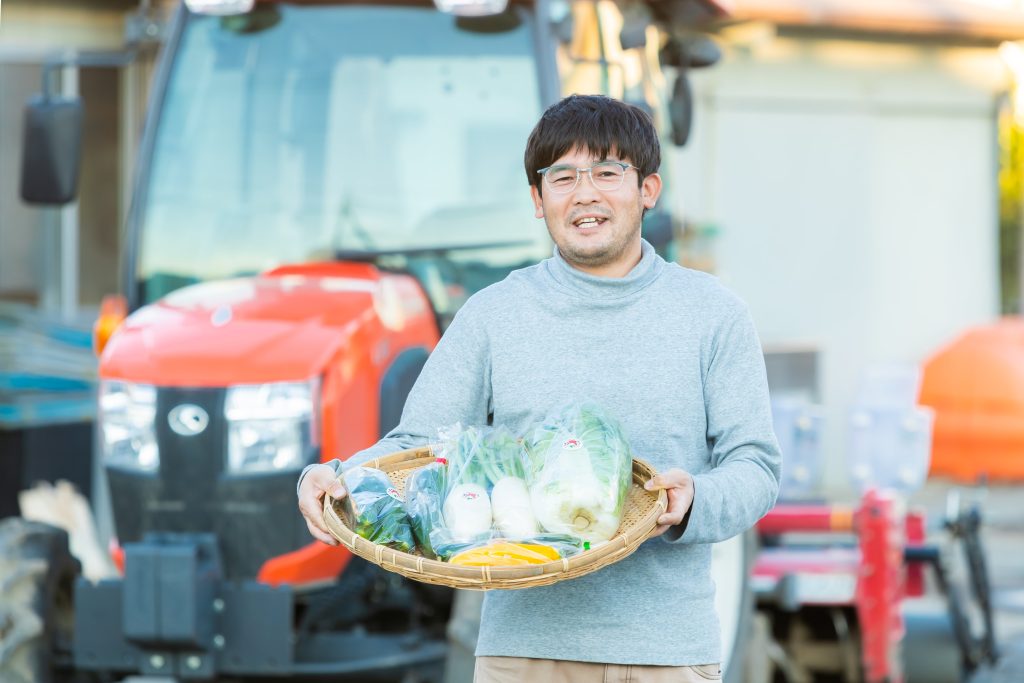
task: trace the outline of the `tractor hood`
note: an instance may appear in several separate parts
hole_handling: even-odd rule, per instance
[[[177,291],[129,316],[107,345],[100,359],[100,377],[169,386],[210,387],[284,381],[301,381],[319,375],[330,361],[361,327],[374,324],[400,329],[403,322],[402,306],[393,292],[395,276],[382,275],[373,266],[347,264],[344,274],[324,275],[327,265],[317,275],[291,272],[193,285]]]

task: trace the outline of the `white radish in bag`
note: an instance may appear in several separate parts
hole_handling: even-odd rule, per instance
[[[443,508],[443,515],[446,526],[456,541],[469,541],[490,530],[492,523],[492,513],[491,502],[485,489],[481,485],[470,483],[455,485],[446,498]]]
[[[529,494],[525,481],[518,477],[509,476],[501,479],[494,485],[491,495],[494,524],[501,532],[512,538],[528,538],[540,532],[532,508]]]

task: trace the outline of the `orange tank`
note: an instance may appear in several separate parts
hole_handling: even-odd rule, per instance
[[[1024,320],[1015,317],[1002,319],[990,325],[973,328],[929,358],[924,367],[920,403],[934,408],[935,416],[931,470],[932,476],[947,476],[964,482],[973,482],[979,479],[1024,481]]]

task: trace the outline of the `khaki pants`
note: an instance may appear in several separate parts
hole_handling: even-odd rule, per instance
[[[710,681],[721,681],[720,665],[714,664],[676,667],[663,666],[619,665],[569,661],[507,657],[476,657],[474,683],[706,683]]]

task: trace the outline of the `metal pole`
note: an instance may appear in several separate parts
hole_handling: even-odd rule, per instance
[[[65,320],[71,319],[77,311],[79,300],[79,205],[77,199],[61,209],[60,233],[60,312]],[[77,97],[79,93],[79,68],[70,58],[63,68],[61,90],[62,95],[68,98]]]

